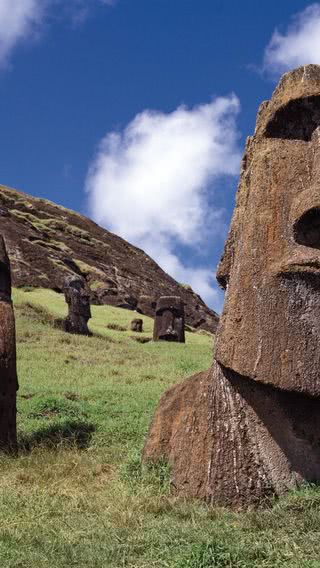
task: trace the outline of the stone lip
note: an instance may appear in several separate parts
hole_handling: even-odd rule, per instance
[[[185,305],[186,321],[188,325],[215,333],[218,321],[218,315],[208,307],[195,292],[177,282],[167,274],[143,251],[110,232],[100,227],[88,218],[43,199],[34,198],[29,195],[0,185],[0,203],[1,231],[5,238],[11,263],[13,286],[37,286],[63,291],[65,276],[80,276],[84,277],[90,290],[91,302],[95,304],[106,304],[138,311],[154,318],[156,301],[161,296],[166,295],[181,296]]]
[[[314,255],[297,255],[290,255],[286,260],[286,258],[280,263],[272,265],[272,271],[275,276],[290,274],[298,275],[311,274],[318,276],[320,276],[320,260],[318,256]]]

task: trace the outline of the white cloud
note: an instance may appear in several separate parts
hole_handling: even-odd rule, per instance
[[[316,3],[309,6],[294,17],[286,32],[282,34],[276,29],[265,51],[264,58],[264,69],[271,71],[275,73],[280,73],[293,68],[311,63],[320,64],[320,4]]]
[[[116,0],[69,0],[66,2],[63,0],[0,0],[0,66],[7,64],[10,56],[15,46],[25,40],[34,38],[38,33],[45,20],[49,17],[51,11],[57,10],[61,13],[70,16],[73,24],[80,24],[85,20],[94,5],[114,5]]]
[[[221,176],[238,174],[239,163],[238,136],[235,123],[235,117],[239,110],[239,101],[234,95],[189,109],[183,106],[168,114],[146,110],[134,118],[122,132],[111,132],[103,139],[88,173],[86,187],[89,194],[91,213],[96,221],[143,249],[159,263],[165,270],[179,281],[191,284],[208,302],[214,305],[218,294],[214,288],[213,267],[187,267],[176,252],[180,245],[194,255],[194,264],[199,264],[199,249],[207,239],[221,229],[221,211],[208,206],[217,179]]]
[[[0,0],[0,64],[2,65],[6,63],[12,50],[18,42],[34,35],[43,17],[44,11],[44,2],[37,0]]]
[[[221,302],[222,296],[221,292],[217,289],[215,277],[214,267],[195,267],[185,266],[178,256],[171,250],[173,242],[160,237],[160,239],[157,243],[155,239],[151,239],[147,242],[138,243],[143,249],[147,251],[150,256],[157,261],[160,266],[169,274],[174,277],[177,281],[183,284],[188,284],[211,306],[219,312],[222,306]]]

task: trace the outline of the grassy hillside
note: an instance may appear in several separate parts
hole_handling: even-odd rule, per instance
[[[164,294],[182,297],[185,304],[185,313],[186,321],[190,326],[215,332],[218,322],[218,315],[206,305],[190,286],[180,284],[165,272],[142,250],[132,245],[120,237],[98,225],[88,218],[44,199],[39,199],[0,184],[1,233],[5,240],[11,266],[11,272],[14,285],[20,287],[25,285],[52,289],[57,291],[62,290],[67,276],[81,274],[87,281],[93,303],[134,309],[139,305],[139,311],[151,317],[155,314],[152,303]],[[142,296],[148,296],[149,300],[143,299]]]
[[[154,469],[141,468],[139,459],[142,445],[155,406],[162,392],[173,383],[209,366],[212,356],[212,338],[207,335],[187,333],[187,344],[159,343],[137,343],[131,336],[141,336],[126,330],[134,313],[106,306],[94,306],[90,326],[95,336],[87,338],[68,335],[52,326],[50,321],[65,314],[63,297],[50,290],[14,291],[17,325],[19,381],[18,414],[20,453],[18,458],[1,457],[0,506],[0,560],[4,568],[71,568],[175,568],[252,567],[320,567],[320,492],[315,488],[308,488],[269,505],[265,510],[236,513],[210,508],[200,503],[185,502],[170,493],[169,474],[167,464],[160,464]],[[152,335],[152,320],[144,316],[145,338]]]

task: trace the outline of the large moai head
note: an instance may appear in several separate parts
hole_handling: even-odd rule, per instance
[[[199,374],[173,387],[163,395],[154,417],[144,449],[144,460],[154,460],[165,457],[170,464],[174,486],[181,495],[204,498],[209,503],[237,506],[262,503],[271,494],[279,495],[306,482],[319,483],[320,477],[320,218],[320,66],[310,65],[284,75],[270,101],[263,103],[259,111],[254,136],[248,139],[231,227],[217,274],[218,281],[226,290],[225,302],[216,337],[215,359],[210,370]]]
[[[218,281],[226,290],[224,307],[217,335],[216,358],[219,363],[243,376],[290,391],[303,392],[309,395],[320,395],[320,141],[320,65],[307,65],[284,75],[270,101],[263,103],[258,114],[255,135],[248,139],[231,227],[217,274]]]
[[[184,304],[180,297],[170,296],[161,296],[157,302],[156,307],[156,313],[154,323],[154,332],[153,337],[154,341],[162,340],[180,342],[185,342],[184,321]]]
[[[65,297],[69,310],[68,316],[65,322],[65,328],[67,332],[87,335],[91,335],[87,325],[88,320],[91,318],[90,297],[86,289],[85,282],[83,278],[79,276],[71,276],[65,280],[64,291]]]
[[[16,346],[15,323],[13,308],[11,298],[11,281],[10,264],[3,238],[0,235],[0,450],[12,450],[16,449],[17,442],[16,435],[16,392],[18,388],[16,365]]]

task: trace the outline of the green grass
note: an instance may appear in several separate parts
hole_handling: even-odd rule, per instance
[[[17,458],[1,456],[0,511],[0,561],[5,568],[68,568],[72,567],[107,568],[219,568],[320,567],[320,492],[314,486],[289,495],[262,511],[233,512],[207,507],[204,503],[187,502],[170,493],[170,471],[165,461],[152,468],[142,467],[140,460],[141,449],[153,412],[161,393],[173,383],[209,366],[212,356],[212,338],[202,334],[186,333],[186,345],[169,343],[138,343],[130,339],[135,333],[112,328],[128,328],[135,313],[106,306],[93,306],[90,327],[94,335],[90,338],[68,335],[49,324],[66,313],[63,297],[51,291],[28,288],[14,291],[17,327],[19,380],[18,421],[20,452]],[[142,316],[145,330],[142,336],[152,336],[152,319]]]

